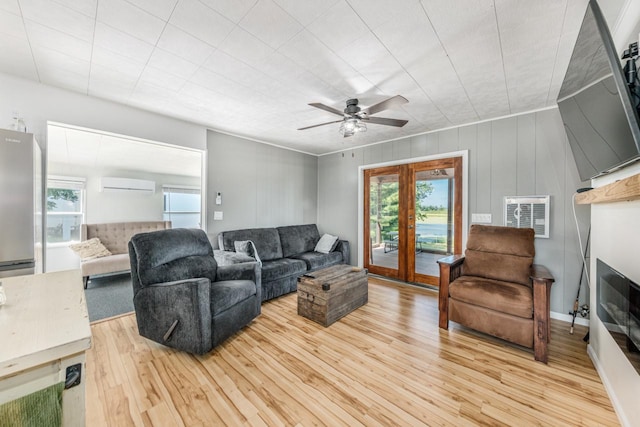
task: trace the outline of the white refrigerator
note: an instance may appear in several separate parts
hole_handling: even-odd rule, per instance
[[[0,129],[0,277],[15,276],[42,272],[43,258],[43,191],[44,185],[42,151],[32,134]]]

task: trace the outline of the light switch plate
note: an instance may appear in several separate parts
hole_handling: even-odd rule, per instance
[[[474,213],[472,213],[472,223],[485,224],[491,224],[492,222],[492,214]]]
[[[223,220],[223,211],[214,211],[214,220]]]

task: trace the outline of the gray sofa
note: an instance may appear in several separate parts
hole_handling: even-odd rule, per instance
[[[339,240],[337,246],[327,254],[313,251],[321,237],[316,224],[308,224],[273,228],[263,228],[245,229],[221,232],[218,236],[218,244],[220,249],[226,251],[235,251],[234,241],[252,240],[255,245],[259,257],[262,262],[261,272],[262,286],[262,302],[297,290],[297,278],[305,273],[333,265],[344,263],[349,264],[350,250],[349,241]]]

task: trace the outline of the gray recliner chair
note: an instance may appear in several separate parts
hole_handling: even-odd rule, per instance
[[[261,313],[261,270],[257,263],[253,262],[218,267],[214,257],[211,245],[204,231],[196,229],[170,229],[134,235],[128,245],[129,251],[136,317],[140,335],[164,345],[191,353],[202,354],[206,353],[249,323]]]

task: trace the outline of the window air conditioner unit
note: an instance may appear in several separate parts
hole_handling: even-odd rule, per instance
[[[535,237],[549,238],[549,210],[550,196],[508,196],[504,198],[504,226],[520,228],[533,228],[535,232]]]
[[[100,183],[100,192],[132,192],[144,194],[151,194],[155,193],[155,182],[153,181],[126,178],[106,177],[102,177]]]

